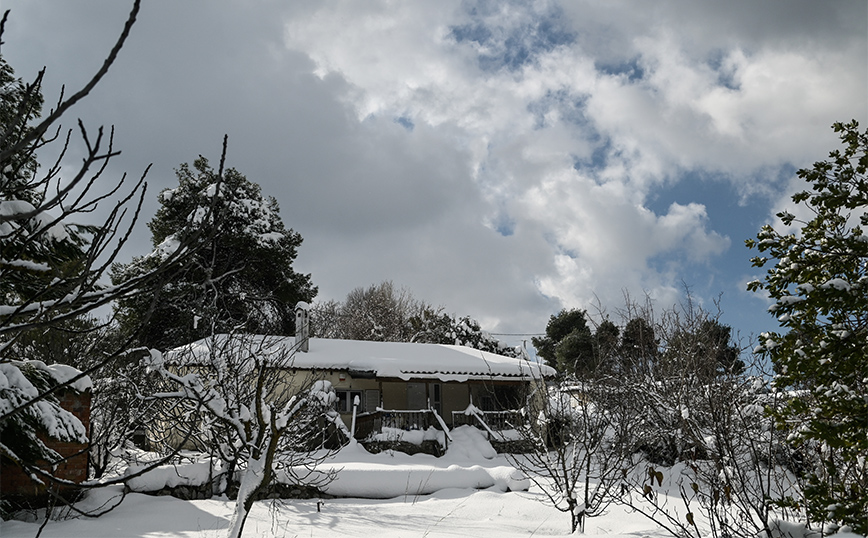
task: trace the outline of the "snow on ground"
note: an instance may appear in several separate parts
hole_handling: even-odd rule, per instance
[[[323,488],[326,493],[342,497],[389,498],[410,495],[424,495],[451,488],[490,489],[497,492],[514,491],[526,491],[531,483],[524,476],[510,465],[503,456],[498,456],[479,430],[469,426],[463,426],[451,431],[452,440],[446,454],[439,458],[424,454],[410,455],[392,451],[370,454],[358,444],[352,444],[341,451],[333,460],[321,465],[323,471],[335,470],[339,471],[335,480]]]
[[[488,537],[569,536],[570,516],[551,507],[542,492],[522,477],[502,456],[495,453],[480,431],[470,427],[460,427],[451,432],[452,439],[445,457],[439,458],[422,454],[411,456],[397,452],[369,453],[356,444],[347,446],[327,465],[342,469],[337,480],[329,486],[329,493],[352,496],[347,498],[273,501],[256,502],[245,526],[244,537],[366,537],[387,538],[410,537]],[[224,497],[192,501],[130,493],[118,507],[97,519],[71,519],[50,522],[40,535],[47,538],[217,538],[225,535],[236,503]],[[641,515],[613,505],[605,515],[588,520],[584,536],[618,538],[663,538],[667,533]],[[93,491],[77,506],[89,511],[112,506],[121,494],[120,486]],[[39,523],[19,521],[0,522],[0,535],[4,538],[31,538],[37,535]],[[203,475],[202,468],[193,465],[179,482],[192,483]],[[164,470],[154,474],[157,483],[169,476]]]
[[[268,501],[256,502],[245,527],[244,537],[309,537],[313,538],[356,537],[396,538],[401,537],[486,537],[569,536],[569,517],[541,502],[541,493],[532,491],[504,493],[466,489],[445,489],[431,495],[417,496],[408,495],[386,500],[346,499],[328,499],[317,512],[317,500],[289,500],[280,505]],[[225,536],[235,502],[224,499],[183,501],[169,497],[155,497],[133,493],[115,510],[97,519],[51,522],[40,535],[47,538],[215,538]],[[654,538],[665,536],[651,524],[633,516],[625,518],[623,512],[613,510],[612,514],[589,522],[585,536],[605,536],[616,538],[643,536]],[[39,524],[13,521],[0,524],[0,534],[5,538],[34,538]],[[118,489],[99,491],[86,503],[91,506],[102,504],[109,495],[118,493]],[[279,512],[271,512],[272,506],[279,507]]]
[[[325,500],[318,508],[318,499],[256,502],[245,527],[245,537],[312,537],[361,536],[383,538],[412,536],[443,537],[477,536],[517,537],[569,535],[569,516],[556,510],[543,501],[545,496],[509,465],[504,457],[496,454],[481,432],[470,426],[453,430],[448,452],[441,458],[420,454],[411,456],[398,452],[369,453],[356,444],[346,447],[327,465],[342,469],[337,480],[329,486],[329,493],[356,497]],[[130,493],[117,508],[96,519],[71,519],[49,523],[40,536],[62,538],[214,538],[223,536],[231,518],[234,502],[226,498],[192,501]],[[586,536],[634,536],[634,531],[650,537],[665,536],[639,516],[626,516],[623,511],[614,508],[610,515],[588,522]],[[5,538],[31,538],[36,535],[40,523],[17,521],[0,523],[0,534]],[[95,490],[78,507],[85,509],[111,506],[120,495],[120,487]]]

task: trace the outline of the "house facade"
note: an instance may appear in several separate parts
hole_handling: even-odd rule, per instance
[[[453,427],[470,406],[485,412],[516,410],[525,407],[537,384],[555,375],[553,368],[525,359],[508,357],[463,346],[453,345],[309,338],[307,334],[307,311],[303,304],[297,308],[297,335],[293,337],[239,335],[232,337],[225,335],[201,340],[171,352],[191,358],[194,364],[220,350],[236,349],[226,339],[237,339],[239,343],[256,355],[278,357],[286,392],[293,393],[314,381],[324,380],[330,382],[337,396],[336,407],[347,426],[351,428],[354,409],[357,416],[379,414],[378,425],[390,425],[406,429],[424,428],[431,424]],[[439,417],[423,416],[412,412],[429,413],[433,412]]]
[[[293,368],[330,382],[337,394],[337,409],[349,426],[354,403],[358,397],[357,413],[429,410],[435,410],[447,425],[452,426],[454,414],[464,412],[471,404],[483,411],[501,411],[518,409],[524,406],[536,383],[555,374],[551,368],[527,360],[507,357],[462,346],[395,342],[376,342],[313,338],[309,340],[308,352],[296,352],[291,362]],[[287,338],[280,344],[289,348],[295,345],[295,338]]]

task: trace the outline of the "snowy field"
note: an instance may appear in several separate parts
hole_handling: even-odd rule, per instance
[[[404,537],[493,537],[570,536],[570,517],[547,504],[545,495],[513,468],[503,456],[497,455],[479,431],[468,426],[453,430],[449,449],[444,457],[386,452],[371,455],[359,446],[347,446],[327,466],[343,469],[328,491],[348,498],[271,501],[257,502],[245,525],[244,537],[355,537],[381,538]],[[39,536],[49,538],[217,538],[225,535],[236,503],[224,497],[206,500],[184,501],[169,497],[130,493],[117,508],[97,519],[69,519],[49,522]],[[612,506],[605,515],[587,520],[585,536],[630,537],[655,538],[669,535],[639,513],[630,513],[620,506]],[[8,521],[0,524],[0,535],[4,538],[33,538],[39,531],[40,522]],[[87,511],[112,505],[120,494],[120,487],[94,490],[79,506]],[[149,480],[158,487],[177,472],[153,473]]]
[[[343,536],[377,538],[408,537],[489,537],[569,536],[569,517],[542,503],[542,496],[532,488],[529,492],[505,492],[449,488],[430,495],[406,496],[383,500],[343,499],[327,500],[317,513],[317,500],[292,500],[281,503],[279,512],[272,511],[272,502],[257,502],[245,526],[244,537],[338,537]],[[119,508],[97,519],[52,522],[41,532],[43,537],[70,538],[112,537],[123,538],[166,538],[170,537],[215,538],[224,536],[235,504],[227,500],[183,501],[169,497],[154,497],[141,494],[130,494]],[[639,515],[627,515],[616,507],[608,515],[588,521],[586,536],[632,537],[641,536],[653,537],[666,536]],[[39,524],[14,521],[1,524],[0,533],[4,538],[35,537]],[[102,491],[96,496],[101,502],[110,492]],[[98,504],[96,497],[89,504]]]
[[[464,427],[454,430],[447,454],[440,458],[422,454],[411,456],[397,452],[370,454],[360,447],[346,446],[329,465],[343,470],[329,487],[329,493],[358,497],[325,500],[318,508],[318,499],[257,502],[245,526],[244,537],[324,537],[351,536],[384,538],[397,537],[423,537],[494,536],[498,537],[567,536],[570,530],[569,515],[558,511],[545,502],[544,495],[512,468],[503,456],[498,456],[475,428]],[[121,505],[100,518],[52,521],[42,531],[41,537],[72,538],[110,537],[125,538],[214,538],[224,536],[235,504],[226,498],[191,501],[129,493]],[[585,533],[590,536],[665,536],[640,515],[626,513],[615,506],[606,516],[590,520]],[[35,537],[40,524],[9,520],[0,524],[2,538]],[[88,510],[111,504],[120,493],[119,487],[93,491],[80,506]],[[168,472],[150,479],[158,485],[165,482]]]

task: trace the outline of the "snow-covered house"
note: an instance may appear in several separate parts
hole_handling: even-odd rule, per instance
[[[489,412],[492,422],[498,423],[498,412],[513,411],[524,407],[536,383],[555,375],[553,368],[525,359],[508,357],[463,346],[451,345],[307,338],[307,311],[302,307],[297,310],[297,335],[293,337],[243,335],[246,349],[256,349],[255,353],[279,357],[288,384],[324,380],[330,382],[337,395],[337,408],[347,426],[351,427],[354,404],[357,400],[358,434],[387,425],[406,429],[422,428],[443,423],[449,427],[474,420],[465,413],[469,408]],[[205,357],[214,354],[215,350],[232,348],[208,338],[171,352],[188,357]]]

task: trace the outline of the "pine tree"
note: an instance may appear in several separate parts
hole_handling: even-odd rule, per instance
[[[596,371],[595,349],[595,341],[591,330],[588,326],[586,312],[579,309],[564,310],[558,314],[551,316],[546,328],[546,336],[542,338],[533,338],[532,341],[537,350],[537,354],[545,360],[548,365],[557,368],[562,374],[582,376],[586,373]]]
[[[0,261],[0,304],[13,305],[36,300],[56,299],[66,294],[77,274],[81,272],[86,243],[85,234],[94,228],[62,222],[57,211],[46,210],[43,206],[46,200],[47,182],[36,177],[38,166],[35,154],[39,144],[35,144],[21,151],[11,151],[19,142],[33,133],[31,123],[41,116],[43,98],[38,85],[28,86],[15,76],[12,68],[0,56],[0,129],[2,136],[0,147],[4,155],[0,163],[0,243],[2,250]],[[20,315],[7,318],[6,322],[22,321],[25,316]],[[66,282],[66,286],[52,285],[58,282]]]
[[[112,276],[115,284],[133,278],[157,264],[181,242],[191,242],[200,246],[197,255],[186,263],[184,276],[163,287],[151,322],[144,326],[139,338],[141,345],[162,349],[174,347],[214,333],[239,331],[261,334],[288,335],[294,332],[294,307],[298,301],[310,302],[317,293],[309,275],[294,272],[292,265],[302,240],[300,234],[284,227],[276,200],[262,195],[260,187],[233,168],[214,170],[201,155],[191,166],[184,164],[176,171],[179,182],[178,188],[163,190],[159,196],[160,207],[150,224],[154,251],[147,256],[135,258],[130,264],[114,266]],[[117,310],[122,327],[138,328],[140,319],[147,314],[149,302],[141,298],[120,301]]]
[[[76,416],[60,406],[60,393],[90,391],[90,376],[118,360],[129,349],[123,340],[109,350],[92,345],[102,324],[88,323],[86,316],[121,297],[152,297],[159,282],[172,281],[178,264],[191,252],[185,243],[152,270],[119,286],[106,286],[104,277],[129,236],[143,199],[146,172],[131,186],[125,175],[113,182],[110,189],[101,190],[107,181],[96,181],[119,151],[113,146],[113,131],[100,128],[90,132],[81,120],[64,134],[60,123],[67,110],[89,95],[116,60],[138,15],[141,1],[136,0],[120,36],[98,70],[80,89],[61,96],[52,110],[42,117],[42,70],[29,85],[16,78],[12,69],[0,56],[0,438],[0,453],[4,466],[10,462],[21,467],[33,480],[35,495],[44,486],[70,483],[56,475],[60,456],[46,444],[47,439],[86,443],[88,432]],[[64,168],[68,151],[78,140],[82,150],[79,165],[70,170]],[[99,225],[81,226],[75,222],[92,213],[98,204],[106,216]],[[54,154],[56,164],[40,170],[37,155]],[[7,12],[0,22],[0,45],[2,41]],[[5,497],[0,503],[0,513],[8,507]],[[123,479],[103,481],[102,485],[118,483]],[[84,357],[88,360],[86,367],[78,371]],[[69,339],[70,330],[78,335]]]

